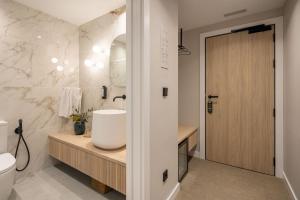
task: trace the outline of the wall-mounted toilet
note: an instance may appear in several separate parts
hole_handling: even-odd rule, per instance
[[[7,200],[9,197],[12,190],[13,185],[15,176],[16,168],[16,161],[14,157],[9,153],[7,153],[7,148],[8,128],[8,123],[4,121],[0,121],[0,187],[0,200]]]

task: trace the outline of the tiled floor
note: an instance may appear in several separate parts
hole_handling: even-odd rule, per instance
[[[270,176],[224,165],[212,162],[197,159],[193,158],[190,164],[189,172],[182,182],[181,185],[181,190],[176,200],[290,200],[286,187],[284,184],[283,180]]]
[[[64,165],[59,165],[54,167],[50,167],[38,172],[35,174],[19,181],[14,185],[14,190],[9,200],[126,200],[125,196],[117,192],[112,191],[105,195],[100,194],[89,187],[89,178],[83,174],[71,168]]]
[[[274,177],[236,168],[212,162],[200,160],[194,158],[190,164],[189,172],[181,184],[181,190],[176,200],[290,200],[288,193],[283,181]],[[47,168],[33,175],[21,180],[14,186],[14,190],[9,200],[125,200],[125,196],[117,192],[113,191],[105,195],[100,194],[89,187],[89,178],[77,171],[64,165],[57,165],[59,166]]]

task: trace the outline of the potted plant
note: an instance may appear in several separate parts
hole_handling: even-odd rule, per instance
[[[86,128],[85,123],[88,122],[89,114],[89,113],[93,111],[93,108],[89,109],[88,110],[87,112],[83,112],[81,113],[78,108],[74,109],[73,114],[70,116],[72,120],[74,123],[74,131],[76,135],[81,135],[85,133]]]

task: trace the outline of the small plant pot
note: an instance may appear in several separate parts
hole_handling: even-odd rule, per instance
[[[83,135],[85,132],[86,127],[85,126],[85,122],[75,122],[74,125],[74,131],[76,135]]]

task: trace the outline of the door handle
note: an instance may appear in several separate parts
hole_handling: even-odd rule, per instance
[[[216,96],[210,95],[207,97],[210,99],[214,98],[218,98],[220,96]]]

